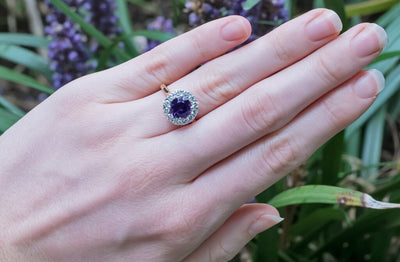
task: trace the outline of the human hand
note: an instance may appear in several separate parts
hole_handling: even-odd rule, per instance
[[[244,18],[234,16],[213,21],[178,37],[126,63],[108,70],[83,77],[63,87],[0,137],[0,238],[6,258],[12,261],[224,261],[234,256],[251,238],[279,221],[278,213],[273,207],[263,204],[242,204],[263,191],[305,160],[322,144],[357,118],[369,107],[384,84],[382,76],[376,71],[359,71],[380,53],[386,42],[386,33],[374,24],[360,24],[338,37],[341,26],[339,18],[332,11],[317,9],[290,21],[258,40],[225,55],[228,50],[245,41],[250,34],[250,26]],[[190,91],[200,102],[197,122],[183,127],[174,126],[166,120],[161,107],[164,97],[159,88],[164,82],[171,91],[179,89]],[[204,65],[193,71],[199,64],[209,61]]]

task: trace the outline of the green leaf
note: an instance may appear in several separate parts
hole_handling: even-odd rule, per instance
[[[85,20],[65,3],[61,0],[49,0],[52,5],[53,5],[73,21],[78,24],[79,24],[82,29],[83,30],[90,35],[96,39],[103,47],[107,47],[112,44],[112,41],[110,40],[102,33],[89,23],[85,22]]]
[[[25,85],[43,92],[50,94],[54,93],[54,90],[44,85],[43,85],[34,79],[28,76],[14,71],[6,67],[2,66],[0,66],[0,78],[17,83]]]
[[[321,185],[305,185],[307,186],[297,187],[283,192],[271,199],[268,204],[272,205],[278,208],[289,205],[311,203],[340,204],[350,206],[357,206],[376,209],[399,208],[400,204],[387,203],[378,201],[374,199],[369,195],[361,192],[338,187]]]
[[[245,10],[248,10],[252,8],[260,2],[260,0],[246,0],[246,1],[243,6],[244,11]]]
[[[383,53],[376,58],[372,63],[371,61],[371,64],[379,62],[385,60],[395,57],[400,56],[400,51],[390,51],[392,52],[387,52]]]
[[[366,1],[358,3],[350,4],[345,7],[345,10],[348,17],[355,16],[362,16],[369,15],[387,10],[388,9],[389,9],[397,3],[400,1],[398,0],[368,0],[370,1]]]
[[[50,77],[52,73],[49,68],[49,64],[47,60],[46,60],[41,56],[35,53],[30,50],[14,45],[10,45],[0,44],[0,57],[7,60],[17,64],[22,65],[39,72],[46,76],[46,77]]]
[[[354,243],[360,241],[360,237],[368,233],[381,231],[387,228],[388,222],[393,221],[400,221],[400,209],[395,209],[393,210],[369,210],[357,219],[355,223],[351,226],[343,230],[339,231],[324,242],[322,246],[311,255],[311,257],[317,257],[327,250],[331,251],[337,248],[342,248],[342,243],[345,242],[350,243]]]
[[[307,216],[302,218],[296,223],[292,225],[289,229],[289,233],[292,239],[294,239],[297,237],[301,237],[301,241],[296,243],[293,248],[296,250],[301,250],[305,247],[316,237],[323,232],[327,225],[337,221],[345,221],[346,215],[343,209],[330,207],[328,208],[322,208],[318,209]]]
[[[386,109],[386,105],[383,105],[373,116],[367,123],[364,136],[363,150],[362,155],[363,165],[377,165],[380,161],[382,146],[384,134],[383,134],[385,122]],[[361,172],[363,178],[370,181],[374,179],[378,176],[377,168],[371,168]]]
[[[117,6],[118,7],[116,12],[119,18],[119,23],[124,33],[124,35],[129,35],[133,32],[132,28],[131,21],[129,14],[129,9],[128,9],[126,0],[116,0]],[[138,55],[139,53],[136,49],[131,39],[127,37],[123,37],[124,44],[125,46],[130,55],[134,57]]]
[[[5,109],[19,117],[23,117],[25,114],[22,110],[17,107],[1,96],[0,97],[0,105],[2,105]]]
[[[146,30],[139,30],[137,31],[133,31],[131,35],[132,36],[143,36],[147,38],[162,42],[168,41],[169,40],[175,37],[176,35],[160,31]]]
[[[328,141],[323,149],[323,154],[322,169],[323,175],[322,180],[322,184],[332,185],[336,183],[339,178],[338,175],[341,169],[342,165],[342,155],[344,151],[344,132],[340,132],[330,140]]]
[[[289,234],[293,236],[299,235],[301,236],[305,236],[312,233],[313,231],[317,231],[325,225],[333,221],[339,221],[344,220],[345,216],[344,211],[341,209],[329,207],[329,208],[318,209],[312,213],[305,217],[295,224],[292,225],[289,230]]]
[[[4,132],[21,118],[18,116],[4,109],[0,108],[0,132],[2,133]]]
[[[32,47],[46,47],[50,44],[50,40],[44,37],[36,36],[30,34],[10,33],[0,33],[0,44],[5,44],[20,45]]]

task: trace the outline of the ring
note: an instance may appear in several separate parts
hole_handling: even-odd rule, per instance
[[[198,103],[196,99],[190,92],[182,90],[178,90],[171,93],[170,92],[166,85],[162,84],[160,87],[163,93],[168,96],[164,99],[163,107],[163,111],[167,118],[170,122],[176,125],[185,125],[191,123],[195,118],[198,112]]]

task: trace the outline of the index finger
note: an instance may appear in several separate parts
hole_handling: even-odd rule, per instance
[[[166,42],[132,60],[103,72],[102,79],[111,79],[110,83],[99,86],[97,91],[106,94],[106,99],[115,102],[123,102],[142,98],[159,90],[161,84],[170,84],[188,73],[199,65],[225,53],[236,46],[242,43],[250,36],[251,30],[250,24],[244,17],[238,16],[230,16],[210,22]]]

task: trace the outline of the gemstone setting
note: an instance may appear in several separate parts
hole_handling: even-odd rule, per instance
[[[167,117],[170,122],[176,125],[185,125],[191,123],[195,118],[198,112],[198,103],[196,99],[190,92],[182,90],[178,90],[169,94],[164,101],[163,105],[163,109],[164,113]]]

